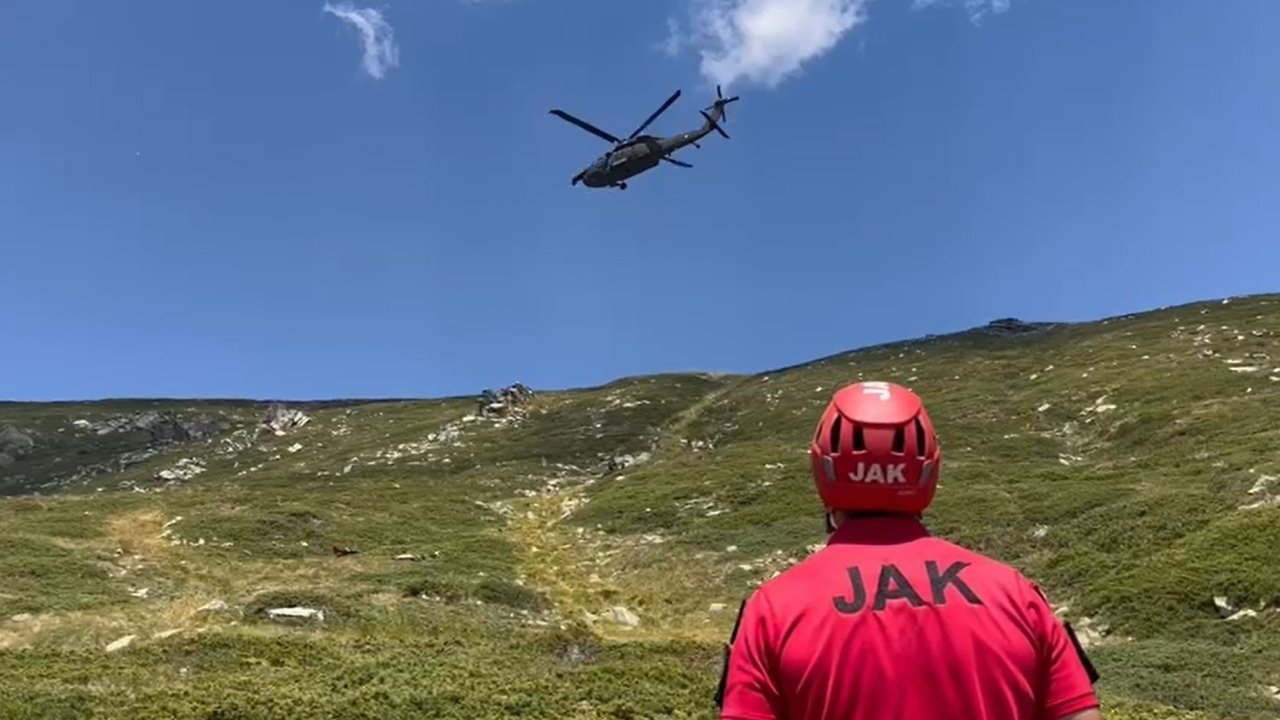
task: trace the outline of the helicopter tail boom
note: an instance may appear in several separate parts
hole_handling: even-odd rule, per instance
[[[700,111],[706,122],[706,127],[707,131],[713,129],[726,139],[730,139],[730,137],[720,126],[715,118],[704,110]]]

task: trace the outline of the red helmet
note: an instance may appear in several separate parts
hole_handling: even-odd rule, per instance
[[[850,511],[882,511],[919,514],[931,503],[937,485],[941,455],[936,434],[921,399],[908,389],[892,383],[880,382],[861,382],[838,389],[819,422],[810,451],[811,465],[817,490],[826,508]]]

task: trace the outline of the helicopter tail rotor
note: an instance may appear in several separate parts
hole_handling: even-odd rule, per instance
[[[727,113],[724,107],[729,104],[740,100],[740,96],[735,96],[725,99],[721,90],[719,83],[716,87],[717,98],[712,105],[703,110],[718,110],[721,119],[727,121]]]

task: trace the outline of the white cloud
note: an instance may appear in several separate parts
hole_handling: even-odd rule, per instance
[[[741,79],[772,87],[799,71],[804,64],[830,51],[846,33],[866,20],[865,9],[870,0],[691,0],[691,31],[683,34],[676,25],[665,46],[669,54],[675,54],[684,46],[700,48],[702,74],[717,83],[727,86]]]
[[[676,56],[685,48],[696,48],[701,57],[701,72],[706,78],[725,86],[741,79],[771,88],[800,71],[804,65],[829,52],[852,30],[868,20],[867,10],[873,0],[689,0],[689,29],[685,30],[673,19],[668,19],[669,35],[660,48],[669,55]],[[965,7],[976,24],[989,14],[997,14],[1008,10],[1013,0],[912,0],[914,9],[948,5]]]
[[[399,49],[394,39],[391,26],[385,19],[381,11],[371,8],[357,9],[350,3],[344,2],[337,4],[325,3],[323,10],[334,15],[354,27],[360,34],[364,51],[362,63],[365,70],[370,76],[381,79],[388,69],[399,65]]]

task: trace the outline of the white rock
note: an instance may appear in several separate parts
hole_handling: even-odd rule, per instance
[[[1280,505],[1280,496],[1268,495],[1259,500],[1245,505],[1239,506],[1240,510],[1252,510]]]
[[[32,614],[28,613],[15,614],[10,618],[10,622],[18,624],[26,623],[31,621],[35,618]]]
[[[1261,475],[1252,487],[1248,491],[1249,494],[1259,494],[1265,492],[1270,483],[1276,480],[1275,476],[1265,475]]]
[[[201,459],[183,458],[176,463],[174,467],[160,471],[156,474],[156,478],[170,481],[185,480],[189,480],[206,471],[205,463]]]
[[[117,640],[107,645],[105,651],[109,653],[115,652],[130,646],[137,636],[135,635],[128,635]]]
[[[290,607],[284,608],[267,609],[267,614],[268,618],[273,621],[284,622],[307,622],[312,621],[323,622],[325,618],[323,610],[303,607]]]
[[[1236,613],[1236,609],[1230,605],[1226,596],[1215,596],[1213,599],[1215,605],[1220,615],[1225,618],[1229,617]]]
[[[1098,624],[1093,618],[1083,617],[1073,623],[1073,627],[1077,634],[1082,647],[1088,648],[1098,644],[1105,638],[1105,634],[1106,626]]]
[[[1096,400],[1092,406],[1084,410],[1082,414],[1086,414],[1091,412],[1096,413],[1101,413],[1116,409],[1117,405],[1104,402],[1109,398],[1104,395]]]
[[[635,627],[639,625],[640,620],[636,614],[624,607],[617,606],[610,609],[606,616],[615,623],[628,627]]]
[[[630,455],[617,456],[612,459],[617,469],[624,469],[632,466],[646,463],[650,461],[652,455],[648,452],[642,452],[634,456]]]
[[[709,607],[709,611],[715,613],[721,612],[725,610],[727,606],[723,603],[712,603]]]
[[[222,600],[214,600],[199,608],[197,612],[206,613],[226,612],[230,607]]]
[[[172,629],[156,633],[152,637],[152,639],[159,640],[167,639],[184,631],[180,628],[178,629]]]

